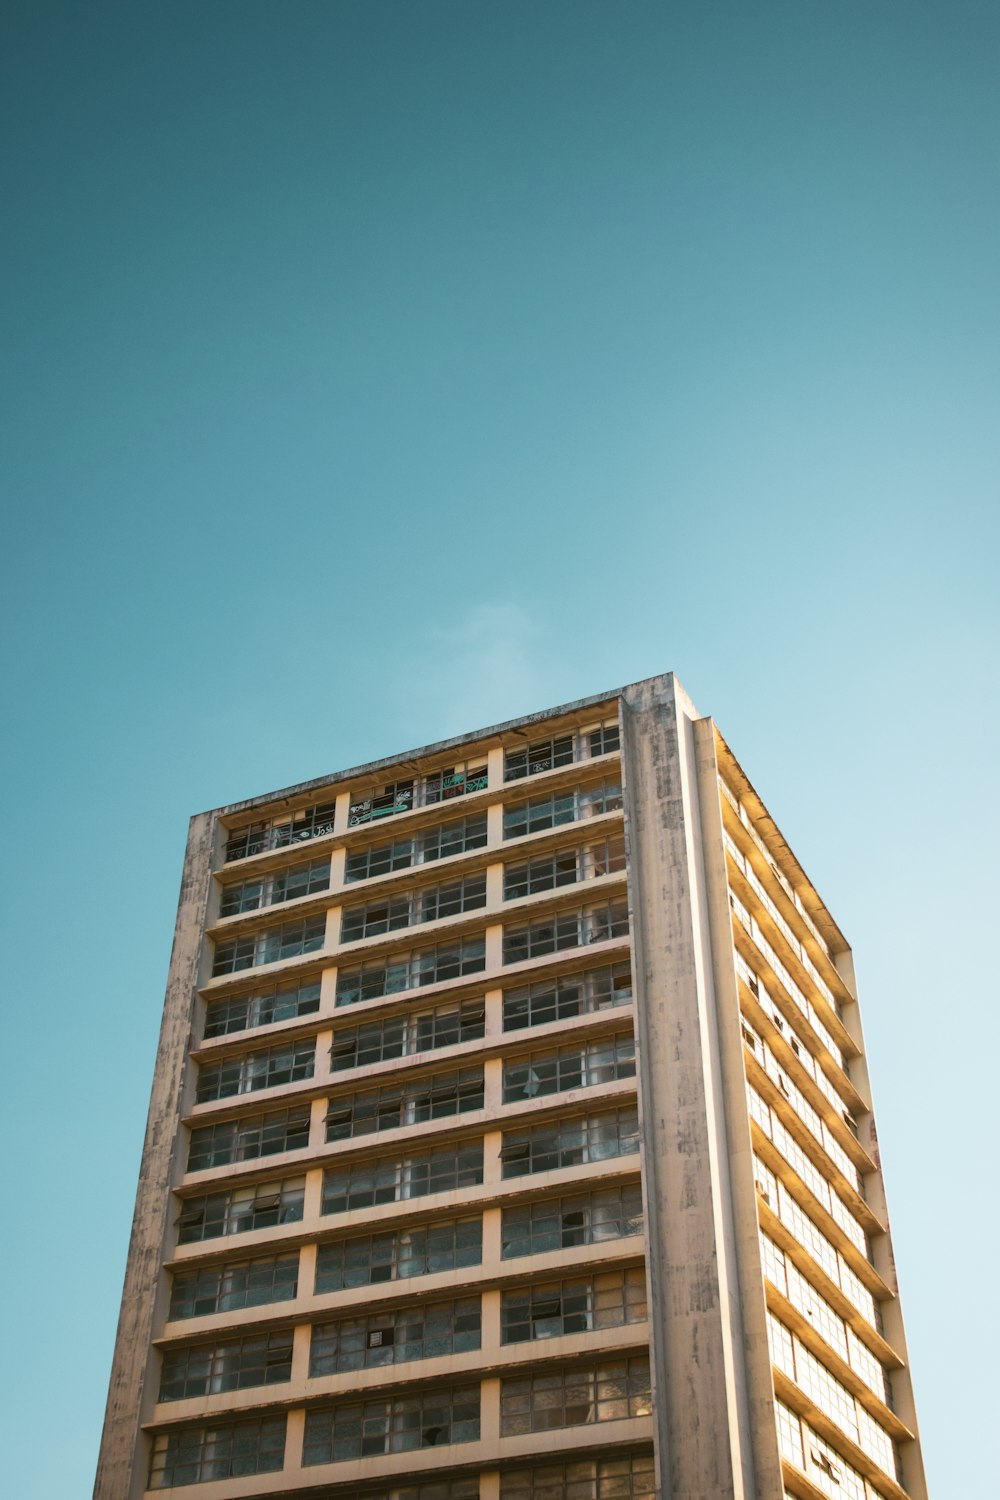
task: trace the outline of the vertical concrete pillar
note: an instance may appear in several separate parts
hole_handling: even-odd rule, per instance
[[[639,1066],[658,1488],[662,1500],[748,1500],[756,1496],[739,1328],[732,1313],[734,1265],[724,1103],[717,1073],[714,988],[693,735],[694,710],[670,675],[626,688],[622,701],[625,831],[630,853],[630,895],[635,969],[637,1058]]]

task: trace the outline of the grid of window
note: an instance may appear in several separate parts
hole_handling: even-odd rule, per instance
[[[290,1329],[278,1332],[254,1334],[212,1345],[200,1345],[164,1353],[158,1400],[165,1402],[235,1390],[287,1382],[291,1377],[293,1334]]]
[[[638,1123],[636,1109],[603,1113],[586,1118],[575,1117],[520,1130],[504,1132],[501,1152],[502,1174],[505,1179],[638,1153]]]
[[[487,815],[482,813],[439,825],[416,836],[378,845],[370,845],[348,853],[345,868],[345,884],[384,875],[402,869],[485,847],[487,843]]]
[[[502,1258],[509,1259],[641,1234],[643,1229],[643,1209],[640,1183],[636,1182],[594,1191],[532,1201],[526,1205],[504,1207],[502,1219]]]
[[[503,1380],[501,1387],[501,1436],[508,1436],[649,1415],[651,1411],[649,1358],[645,1355],[588,1366],[541,1372],[529,1376]]]
[[[504,1063],[503,1075],[503,1103],[509,1103],[583,1087],[592,1087],[635,1076],[635,1042],[631,1033],[621,1033],[613,1036],[542,1052],[532,1052],[527,1057]]]
[[[454,1003],[412,1015],[398,1016],[336,1031],[331,1051],[331,1068],[335,1071],[371,1066],[382,1061],[442,1048],[483,1038],[485,1030],[485,1006],[482,1000],[473,1000],[458,1005]]]
[[[870,1259],[870,1252],[865,1231],[835,1191],[786,1129],[780,1118],[748,1082],[747,1087],[748,1104],[751,1117],[770,1139],[815,1198],[831,1216],[860,1252]]]
[[[789,997],[808,1021],[823,1045],[842,1069],[844,1064],[842,1051],[822,1022],[814,1007],[796,983],[761,930],[759,924],[731,889],[729,899],[734,915],[765,959]]]
[[[353,1004],[483,971],[485,967],[485,937],[476,937],[437,945],[400,956],[376,959],[338,972],[336,1002],[338,1007]]]
[[[376,899],[361,906],[344,909],[341,922],[341,943],[347,943],[482,908],[486,903],[486,875],[473,875],[439,886]]]
[[[306,1466],[478,1440],[480,1433],[480,1390],[478,1384],[425,1390],[413,1396],[395,1396],[310,1410],[306,1415],[302,1465]]]
[[[626,936],[629,930],[628,905],[624,898],[573,910],[559,912],[518,927],[505,927],[503,935],[503,963],[512,964],[566,950]]]
[[[326,1138],[328,1142],[430,1121],[482,1109],[484,1102],[484,1073],[481,1067],[430,1075],[403,1086],[387,1084],[377,1088],[330,1100],[326,1120]]]
[[[512,839],[620,809],[622,805],[621,785],[607,780],[590,786],[549,793],[537,798],[507,806],[504,811],[504,839]]]
[[[184,1199],[177,1219],[179,1244],[187,1243],[227,1235],[231,1235],[302,1220],[304,1208],[305,1178],[298,1177],[275,1183],[259,1184],[222,1193]]]
[[[282,1415],[186,1428],[157,1435],[152,1451],[149,1489],[173,1487],[234,1477],[280,1471],[284,1464],[286,1417]]]
[[[309,1038],[286,1042],[211,1064],[203,1064],[199,1070],[195,1102],[200,1103],[249,1093],[311,1078],[314,1072],[315,1039]]]
[[[504,900],[512,900],[541,893],[623,870],[625,866],[625,847],[623,838],[617,836],[579,849],[559,851],[551,854],[538,856],[518,865],[507,865],[504,869]]]
[[[316,1262],[315,1290],[317,1294],[417,1277],[479,1265],[482,1261],[482,1219],[476,1216],[437,1222],[412,1228],[367,1235],[320,1245]]]
[[[348,822],[351,827],[366,824],[421,806],[433,805],[484,789],[487,785],[487,768],[485,764],[469,765],[462,764],[434,772],[420,778],[403,778],[374,787],[351,799]]]
[[[240,938],[216,944],[212,972],[213,977],[240,971],[315,951],[323,947],[325,937],[326,919],[325,913],[267,928]]]
[[[220,916],[224,917],[251,911],[301,898],[329,888],[330,856],[323,859],[237,882],[227,884],[221,889]]]
[[[744,1041],[768,1076],[779,1088],[809,1132],[821,1146],[833,1164],[856,1190],[861,1191],[861,1176],[857,1167],[833,1135],[824,1121],[781,1066],[771,1049],[744,1018],[742,1022]],[[791,1029],[782,1026],[783,1033],[787,1028],[788,1039],[801,1063],[807,1055]]]
[[[403,1309],[382,1309],[367,1316],[347,1318],[314,1326],[312,1332],[309,1375],[317,1377],[478,1350],[481,1344],[481,1319],[480,1298],[476,1296],[437,1303],[423,1303]]]
[[[655,1467],[653,1453],[636,1453],[624,1456],[585,1458],[562,1464],[505,1470],[500,1475],[500,1500],[656,1500]]]
[[[194,1271],[174,1273],[168,1319],[178,1320],[294,1299],[297,1294],[299,1257],[297,1251],[287,1255],[262,1257],[247,1261],[203,1268]]]
[[[563,975],[505,991],[503,999],[503,1029],[507,1031],[538,1026],[629,1003],[632,998],[632,983],[630,963],[625,960],[617,963]]]
[[[335,803],[331,801],[304,809],[287,817],[256,822],[231,832],[225,845],[225,861],[230,862],[272,849],[285,847],[333,832]]]
[[[880,1500],[875,1488],[867,1487],[864,1478],[832,1447],[780,1400],[775,1400],[779,1448],[782,1458],[807,1475],[814,1485],[832,1500]]]
[[[191,1172],[302,1148],[308,1145],[310,1110],[307,1105],[216,1123],[191,1130],[187,1169]]]
[[[855,1399],[853,1395],[800,1340],[773,1315],[768,1313],[768,1330],[772,1361],[835,1423],[886,1472],[896,1478],[895,1454],[892,1440],[888,1434]]]
[[[620,733],[617,720],[610,720],[593,729],[542,739],[505,751],[504,764],[504,778],[506,782],[538,774],[586,758],[619,750]]]
[[[315,981],[304,984],[282,987],[213,1003],[208,1007],[204,1032],[205,1039],[252,1029],[318,1012],[320,1002],[320,982]]]
[[[643,1322],[647,1319],[645,1267],[640,1266],[603,1272],[588,1276],[540,1283],[527,1288],[503,1293],[501,1305],[501,1343],[527,1342]]]
[[[390,1158],[354,1164],[324,1173],[322,1213],[328,1215],[353,1211],[377,1204],[404,1200],[481,1185],[483,1180],[483,1149],[481,1141],[441,1149],[400,1160]]]

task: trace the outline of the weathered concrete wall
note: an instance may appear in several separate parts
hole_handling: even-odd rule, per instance
[[[637,999],[636,1029],[642,1116],[658,1469],[661,1500],[750,1500],[755,1494],[729,1184],[728,1142],[716,1043],[716,1010],[693,731],[694,710],[670,675],[625,689],[622,700],[623,764]]]
[[[145,1403],[145,1379],[166,1238],[170,1229],[176,1129],[189,1042],[211,860],[212,816],[202,813],[191,820],[145,1139],[94,1496],[94,1500],[121,1500],[145,1490],[144,1451],[139,1428]]]

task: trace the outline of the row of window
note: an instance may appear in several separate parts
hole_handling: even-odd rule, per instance
[[[401,778],[366,789],[361,794],[353,793],[349,806],[348,827],[358,826],[419,807],[434,805],[485,789],[488,783],[487,764],[460,763],[422,776]]]
[[[341,941],[347,943],[486,906],[485,875],[474,875],[441,886],[379,900],[344,912],[341,925]],[[212,971],[213,978],[321,950],[325,942],[326,914],[319,913],[215,943]],[[618,851],[617,841],[606,841],[604,847],[588,853],[594,874],[624,868],[624,853]],[[571,914],[561,914],[565,935],[540,951],[552,951],[581,942],[598,941],[598,936],[571,938]],[[530,879],[530,866],[518,866],[513,872],[521,886]],[[551,874],[553,886],[539,885],[539,890],[555,887],[555,861],[541,861]]]
[[[482,1263],[482,1219],[477,1214],[417,1226],[370,1233],[322,1244],[317,1252],[314,1288],[316,1295],[473,1267]],[[641,1235],[643,1219],[640,1184],[634,1182],[537,1200],[502,1209],[501,1254],[505,1260]],[[298,1250],[175,1273],[172,1285],[169,1318],[176,1320],[292,1300],[298,1295]]]
[[[436,886],[375,899],[360,906],[345,908],[341,918],[340,941],[344,944],[471,911],[484,908],[486,904],[486,873],[478,873]]]
[[[405,778],[370,788],[350,800],[349,826],[355,826],[418,806],[432,805],[484,788],[487,784],[486,765],[460,764],[420,778]],[[504,782],[518,779],[620,749],[618,721],[608,721],[594,729],[539,740],[505,751]],[[273,849],[288,847],[334,831],[335,802],[331,800],[290,814],[257,821],[231,832],[225,844],[226,863]]]
[[[330,856],[319,860],[283,869],[276,872],[224,885],[220,897],[220,917],[227,917],[294,900],[329,889],[331,861]]]
[[[484,937],[476,937],[457,940],[399,955],[382,956],[337,972],[336,1006],[350,1005],[484,971],[486,964]],[[511,964],[628,935],[629,927],[627,901],[621,900],[598,903],[504,929],[503,942],[503,963]]]
[[[402,1159],[382,1158],[371,1161],[349,1163],[324,1172],[321,1212],[326,1215],[357,1211],[381,1203],[389,1203],[483,1185],[483,1142],[450,1145]],[[507,1179],[638,1153],[638,1118],[634,1108],[566,1119],[504,1133],[501,1151],[502,1177]],[[304,1208],[305,1177],[292,1177],[277,1183],[256,1184],[183,1200],[177,1223],[180,1244],[302,1220]]]
[[[479,1294],[435,1302],[411,1301],[406,1307],[381,1309],[312,1325],[310,1332],[309,1378],[316,1378],[476,1351],[481,1347],[481,1300]],[[639,1266],[541,1283],[501,1295],[501,1343],[510,1345],[636,1324],[647,1319],[645,1268]],[[250,1333],[215,1344],[201,1344],[168,1351],[163,1359],[158,1400],[167,1402],[289,1382],[292,1374],[293,1328]]]
[[[335,802],[330,801],[303,809],[294,814],[257,821],[230,833],[225,846],[224,858],[227,863],[272,849],[292,846],[332,832],[334,824]]]
[[[345,909],[341,919],[340,942],[345,944],[485,907],[486,903],[486,878],[483,872],[434,887],[379,897],[362,905]],[[525,863],[504,866],[504,900],[512,900],[560,888],[625,869],[624,839],[614,838],[576,849],[538,857]]]
[[[336,1031],[331,1056],[334,1072],[483,1038],[485,1027],[485,1004],[481,1000],[443,1006]],[[631,1003],[631,968],[627,960],[551,978],[505,991],[503,1001],[503,1029],[507,1031],[531,1028]],[[313,1076],[313,1043],[311,1039],[276,1044],[221,1063],[204,1064],[199,1075],[197,1099],[200,1103]],[[208,1010],[204,1035],[208,1039],[318,1012],[321,986],[317,982],[214,1003]]]
[[[348,851],[345,866],[345,884],[378,877],[396,871],[479,849],[487,845],[487,816],[485,812],[438,825],[419,834],[385,843]]]
[[[327,1143],[484,1109],[484,1071],[482,1065],[419,1077],[407,1083],[388,1082],[377,1087],[329,1099],[325,1118]],[[511,1103],[585,1087],[595,1087],[635,1076],[635,1048],[631,1032],[534,1053],[503,1064],[502,1102]],[[310,1108],[309,1103],[194,1127],[191,1131],[187,1170],[193,1172],[307,1147],[309,1142]]]
[[[504,1470],[500,1477],[500,1500],[655,1500],[655,1464],[652,1452],[635,1452],[621,1456],[593,1456],[560,1463]],[[445,1480],[433,1477],[421,1483],[406,1483],[378,1490],[338,1492],[338,1500],[480,1500],[480,1478],[473,1474]]]
[[[505,751],[504,782],[531,776],[587,758],[618,751],[620,747],[620,734],[617,720],[609,720],[594,729],[540,739],[523,746]]]

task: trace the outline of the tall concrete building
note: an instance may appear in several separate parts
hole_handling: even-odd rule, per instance
[[[850,947],[721,735],[668,675],[196,816],[192,819],[95,1495],[98,1500],[133,1500],[168,1488],[196,1500],[654,1500],[926,1500]]]

